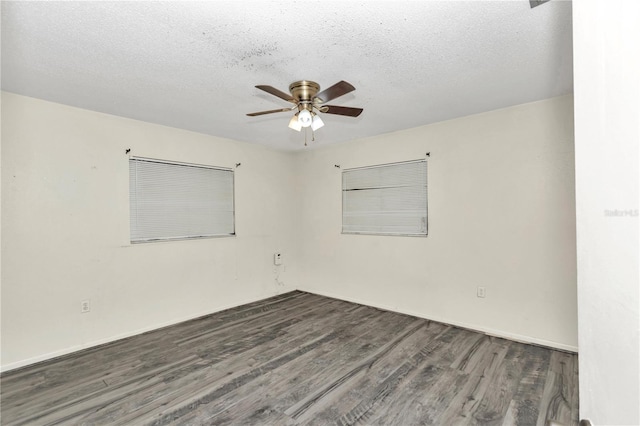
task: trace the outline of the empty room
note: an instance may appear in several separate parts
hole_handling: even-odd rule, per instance
[[[262,1],[48,1],[1,1],[1,292],[0,425],[563,425],[640,425],[639,141],[640,137],[640,5],[632,0],[379,1]]]

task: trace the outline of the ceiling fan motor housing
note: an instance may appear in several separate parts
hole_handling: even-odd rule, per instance
[[[313,99],[320,89],[319,84],[315,82],[306,80],[298,81],[293,83],[289,86],[289,90],[292,95],[294,99],[298,104],[298,108],[300,111],[304,109],[311,111],[313,103]]]

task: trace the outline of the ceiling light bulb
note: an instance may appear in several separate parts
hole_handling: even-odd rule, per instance
[[[289,124],[288,127],[299,132],[300,131],[301,131],[302,126],[299,121],[298,118],[298,114],[295,114],[291,119]]]
[[[303,127],[309,127],[312,123],[312,118],[311,114],[308,110],[304,109],[298,113],[298,123]]]
[[[314,132],[323,126],[324,126],[324,124],[320,117],[318,115],[314,114],[312,120],[312,122],[311,127]]]

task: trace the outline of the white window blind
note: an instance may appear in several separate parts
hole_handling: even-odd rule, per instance
[[[197,238],[234,235],[234,177],[233,170],[140,158],[131,158],[129,162],[130,182],[130,235],[132,243],[162,240]]]
[[[419,160],[408,162],[398,163],[344,170],[342,174],[343,218],[342,232],[350,234],[368,234],[422,236],[427,236],[427,160]]]

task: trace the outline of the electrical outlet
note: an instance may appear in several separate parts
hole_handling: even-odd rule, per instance
[[[486,292],[485,287],[479,287],[481,286],[477,287],[477,297],[480,298],[485,298],[486,294]]]
[[[90,300],[86,299],[88,300],[83,300],[81,303],[81,313],[86,313],[90,312],[91,308],[91,305]]]

